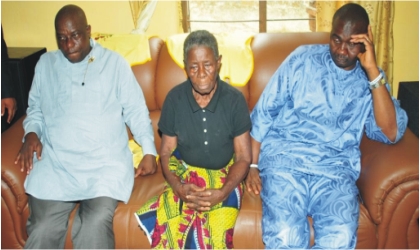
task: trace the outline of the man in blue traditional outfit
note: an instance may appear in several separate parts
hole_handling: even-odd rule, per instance
[[[55,18],[56,37],[59,50],[43,54],[36,67],[34,79],[29,95],[29,105],[23,125],[25,130],[24,143],[15,161],[28,175],[25,182],[25,189],[29,196],[30,215],[27,223],[28,239],[24,248],[64,248],[65,239],[70,212],[79,204],[74,220],[72,232],[73,247],[78,248],[115,248],[113,228],[113,215],[119,200],[127,203],[133,189],[134,173],[131,153],[128,147],[127,124],[130,128],[136,141],[141,144],[145,156],[140,163],[136,176],[154,173],[156,169],[156,154],[152,127],[148,111],[142,91],[125,59],[116,53],[102,47],[90,38],[91,28],[82,9],[74,5],[67,5],[60,9]]]
[[[253,157],[250,171],[246,181],[248,191],[261,195],[263,206],[263,216],[262,221],[264,245],[268,248],[280,249],[287,248],[308,248],[310,235],[307,216],[312,216],[315,235],[315,248],[354,248],[356,243],[359,209],[356,184],[360,171],[360,153],[359,146],[364,130],[369,138],[388,144],[396,143],[402,136],[406,128],[407,116],[398,103],[389,93],[389,88],[383,71],[378,68],[375,57],[373,38],[368,15],[362,6],[351,3],[338,9],[333,18],[329,45],[313,45],[301,46],[291,53],[278,69],[269,82],[251,114],[253,126],[251,132]]]

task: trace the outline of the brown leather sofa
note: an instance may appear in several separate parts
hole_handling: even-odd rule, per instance
[[[386,145],[372,141],[364,137],[361,144],[362,160],[362,169],[358,185],[360,192],[360,213],[357,248],[419,248],[419,143],[418,138],[408,129],[402,140],[395,145]],[[1,155],[2,178],[1,193],[2,198],[1,225],[1,248],[22,248],[27,238],[25,225],[28,215],[27,197],[23,187],[25,176],[13,162],[22,142],[22,119],[2,134]],[[255,35],[252,43],[255,65],[253,74],[247,85],[239,88],[245,96],[251,110],[272,74],[291,51],[301,44],[327,43],[329,38],[328,33],[291,33],[267,34]],[[142,65],[133,66],[133,70],[144,92],[155,132],[155,143],[158,150],[160,149],[160,138],[156,127],[160,114],[162,105],[166,95],[171,88],[186,79],[183,70],[177,66],[170,56],[164,42],[156,36],[149,40],[152,60]],[[114,228],[117,248],[151,248],[146,237],[140,229],[134,216],[135,211],[150,197],[161,192],[164,182],[160,169],[157,173],[151,176],[136,178],[133,192],[128,204],[119,203],[114,220]],[[264,248],[261,235],[261,204],[260,197],[246,192],[243,199],[243,205],[236,224],[234,238],[235,248]],[[66,249],[72,247],[69,235],[67,235]],[[311,231],[311,244],[313,244],[313,231]],[[72,215],[69,224],[70,228],[72,223]]]

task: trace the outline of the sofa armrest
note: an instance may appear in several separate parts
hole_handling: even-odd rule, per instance
[[[28,209],[27,205],[28,199],[23,185],[26,177],[26,173],[21,172],[19,167],[13,163],[22,144],[22,138],[24,133],[22,125],[24,117],[22,117],[1,135],[1,178],[2,214],[2,248],[22,248],[24,245],[27,237],[26,230],[26,221],[28,214]]]
[[[21,213],[26,205],[27,203],[27,196],[25,192],[23,184],[26,177],[26,173],[21,172],[19,167],[14,164],[15,159],[22,145],[22,140],[24,132],[22,124],[24,117],[21,117],[20,119],[1,135],[1,143],[2,147],[1,152],[1,168],[2,190],[2,197],[3,195],[3,185],[5,184],[12,192],[16,199],[17,212]]]
[[[357,183],[362,200],[369,212],[373,221],[377,226],[378,244],[378,248],[388,247],[395,248],[404,248],[409,247],[409,242],[418,241],[418,213],[419,167],[419,140],[408,128],[400,142],[393,145],[387,145],[379,142],[373,141],[364,136],[360,147],[361,151],[361,171],[359,179]],[[395,246],[387,245],[387,240],[392,235],[394,239],[401,235],[401,242],[394,241]],[[412,233],[410,230],[417,230],[417,239],[408,239]]]

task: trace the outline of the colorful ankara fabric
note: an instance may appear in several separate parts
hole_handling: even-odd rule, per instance
[[[174,195],[172,188],[167,184],[162,194],[151,199],[135,213],[139,223],[151,243],[151,248],[168,248],[172,249],[176,248],[185,249],[220,249],[233,248],[233,236],[234,228],[241,204],[243,192],[243,184],[241,183],[229,196],[226,200],[212,207],[211,211],[205,212],[198,212],[187,208],[185,204],[181,199]],[[175,150],[170,158],[169,169],[177,174],[181,179],[183,183],[192,183],[200,187],[206,187],[210,189],[222,188],[230,168],[233,163],[233,158],[226,167],[219,170],[210,170],[203,168],[188,165],[180,158],[180,154]]]

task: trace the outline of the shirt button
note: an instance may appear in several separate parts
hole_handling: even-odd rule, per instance
[[[208,132],[207,131],[207,129],[204,129],[204,133]]]
[[[205,112],[204,108],[202,111],[203,112]]]
[[[206,121],[206,118],[203,118],[203,121]]]
[[[206,145],[209,143],[206,141],[203,143]]]

